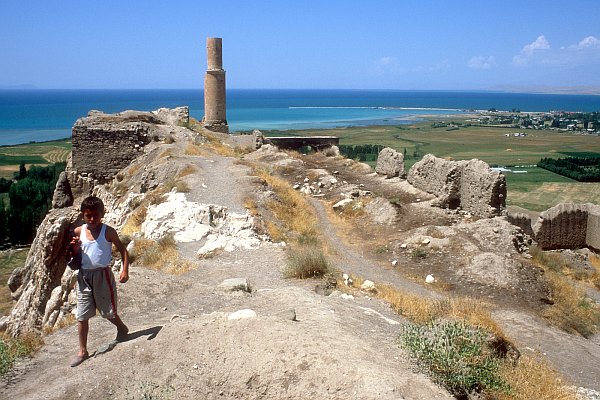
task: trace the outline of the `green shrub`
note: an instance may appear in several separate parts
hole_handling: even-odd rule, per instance
[[[459,398],[466,398],[469,394],[493,391],[507,391],[508,385],[499,377],[500,359],[487,344],[488,334],[463,322],[453,321],[439,323],[426,325],[406,325],[400,337],[401,346],[407,350],[417,359],[418,363],[428,371],[436,383],[442,385],[451,393]]]

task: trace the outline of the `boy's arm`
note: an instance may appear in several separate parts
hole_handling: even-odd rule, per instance
[[[120,282],[123,283],[127,282],[129,278],[129,270],[128,253],[126,248],[121,241],[115,229],[111,227],[107,226],[106,233],[106,239],[114,244],[121,256],[122,260],[122,267],[119,279]]]

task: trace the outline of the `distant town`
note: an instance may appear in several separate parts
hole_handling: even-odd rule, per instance
[[[584,134],[600,135],[600,112],[567,112],[561,111],[545,112],[523,113],[518,110],[504,111],[498,111],[493,108],[482,113],[476,118],[465,121],[467,124],[474,125],[496,126],[496,127],[520,129],[545,129],[563,131],[569,131]],[[526,133],[520,132],[517,136],[526,136]]]

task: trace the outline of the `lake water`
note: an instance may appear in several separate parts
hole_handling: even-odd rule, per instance
[[[562,95],[485,92],[367,90],[278,90],[235,89],[227,91],[227,118],[231,130],[236,131],[257,129],[266,130],[276,129],[280,130],[390,124],[406,124],[430,115],[460,114],[467,110],[486,110],[492,108],[500,110],[543,111],[561,110],[570,111],[600,111],[600,96],[582,95]],[[149,111],[164,107],[189,106],[191,116],[199,120],[203,117],[203,93],[201,89],[193,90],[0,90],[0,145],[24,143],[31,141],[43,141],[69,137],[75,121],[93,109],[111,113],[131,109]]]

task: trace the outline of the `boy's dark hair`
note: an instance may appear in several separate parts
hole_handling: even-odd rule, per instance
[[[87,209],[92,210],[98,211],[103,216],[105,212],[104,205],[101,199],[95,196],[89,196],[83,200],[80,207],[80,211],[82,212]]]

